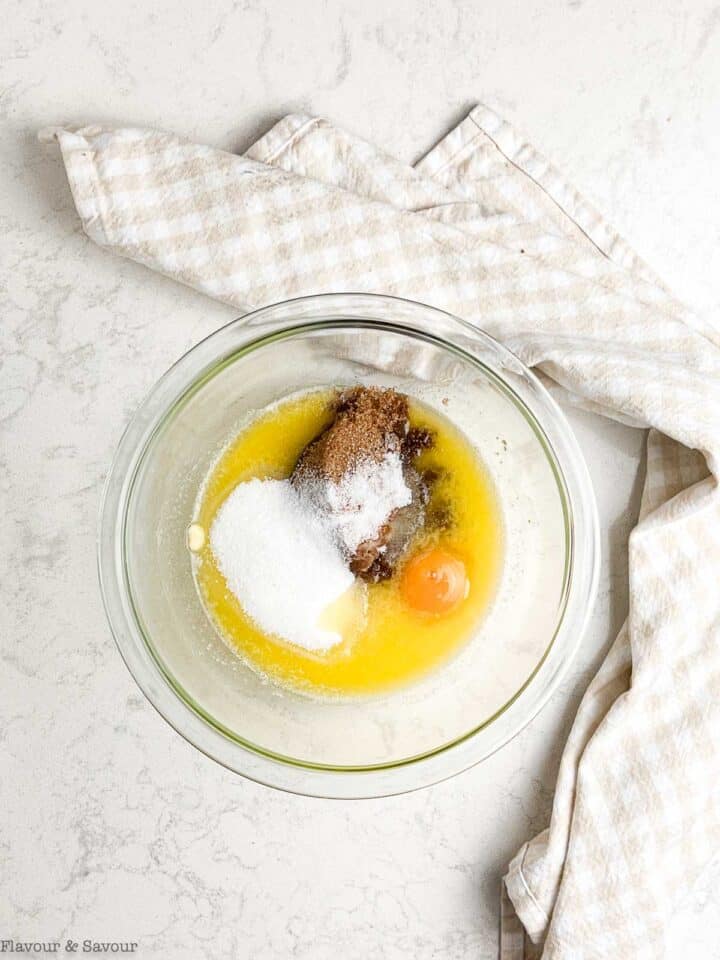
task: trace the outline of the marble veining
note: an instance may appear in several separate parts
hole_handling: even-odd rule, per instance
[[[720,95],[720,8],[711,0],[683,0],[673,5],[573,0],[565,3],[446,0],[260,2],[91,3],[87,0],[0,0],[5,28],[0,34],[1,171],[0,483],[3,602],[0,606],[0,856],[4,883],[0,904],[0,938],[136,940],[140,957],[334,960],[340,947],[347,960],[490,959],[496,957],[498,880],[518,845],[547,824],[561,748],[583,689],[624,617],[627,602],[625,544],[638,504],[642,433],[570,410],[594,478],[602,518],[604,559],[597,610],[569,676],[540,717],[498,755],[456,779],[405,797],[365,802],[320,801],[287,796],[241,780],[198,754],[167,727],[140,695],[113,647],[94,574],[96,518],[102,483],[121,430],[152,382],[184,351],[233,315],[229,309],[97,248],[81,232],[56,150],[36,143],[36,130],[50,124],[100,122],[160,126],[229,149],[241,149],[290,109],[321,113],[410,160],[419,155],[478,99],[520,127],[610,219],[677,292],[712,317],[720,304],[718,99]],[[720,957],[720,912],[717,868],[689,896],[677,928],[678,955]]]

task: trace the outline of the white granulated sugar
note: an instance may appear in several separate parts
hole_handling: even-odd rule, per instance
[[[288,481],[255,479],[238,485],[221,506],[211,527],[210,545],[219,569],[231,590],[247,614],[263,631],[309,650],[320,651],[327,650],[342,640],[341,634],[320,628],[318,624],[324,611],[353,585],[354,579],[330,530],[303,501]]]
[[[398,453],[390,452],[380,461],[366,460],[357,465],[356,469],[347,472],[339,482],[322,481],[322,494],[328,513],[326,521],[334,530],[344,550],[351,555],[362,542],[376,539],[380,529],[393,511],[410,503],[412,499],[411,491],[405,481],[402,462]]]

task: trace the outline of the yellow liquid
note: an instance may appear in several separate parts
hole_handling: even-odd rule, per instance
[[[407,555],[438,542],[464,560],[469,581],[469,594],[456,608],[440,616],[413,611],[401,598],[398,573],[388,582],[368,585],[366,618],[358,633],[322,654],[309,652],[264,633],[246,616],[217,567],[207,538],[196,559],[195,574],[201,598],[223,639],[252,666],[274,681],[309,694],[324,696],[364,696],[410,683],[442,665],[468,640],[491,601],[501,572],[503,545],[501,514],[493,484],[470,443],[445,417],[411,399],[410,425],[431,429],[436,443],[415,461],[420,470],[435,469],[441,476],[433,483],[429,512],[445,503],[450,503],[453,521],[449,527],[420,533],[409,549]],[[259,414],[227,447],[208,476],[194,519],[208,532],[220,506],[237,484],[252,478],[288,478],[302,449],[331,422],[333,390],[297,394]]]

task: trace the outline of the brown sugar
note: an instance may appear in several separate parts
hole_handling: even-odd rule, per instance
[[[323,433],[305,448],[295,468],[295,474],[302,474],[309,471],[337,483],[361,461],[369,459],[379,462],[392,450],[400,451],[409,430],[408,407],[407,397],[393,390],[374,387],[356,387],[341,392],[336,404],[334,421]]]
[[[322,511],[326,508],[322,499],[323,481],[338,484],[361,464],[369,460],[379,463],[391,454],[400,456],[405,483],[411,494],[411,503],[390,512],[373,537],[357,545],[353,553],[346,559],[354,575],[370,582],[388,579],[411,539],[424,522],[429,486],[412,464],[417,455],[432,446],[433,438],[427,430],[409,427],[408,397],[393,390],[374,387],[356,387],[339,392],[335,406],[335,417],[331,425],[305,448],[299,457],[291,480],[304,495],[316,498],[316,506]]]

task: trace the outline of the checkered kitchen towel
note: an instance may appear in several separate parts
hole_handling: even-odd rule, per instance
[[[95,241],[239,308],[327,291],[381,292],[427,302],[477,323],[594,409],[649,428],[647,470],[640,521],[629,541],[630,607],[628,620],[583,699],[562,759],[550,827],[516,854],[506,877],[507,891],[530,938],[543,943],[545,960],[658,960],[674,907],[711,855],[720,848],[720,430],[720,338],[673,299],[626,245],[541,156],[493,113],[479,106],[413,169],[318,118],[286,116],[241,158],[167,134],[139,129],[55,131],[83,227]],[[511,957],[520,940],[513,933],[502,946]]]

